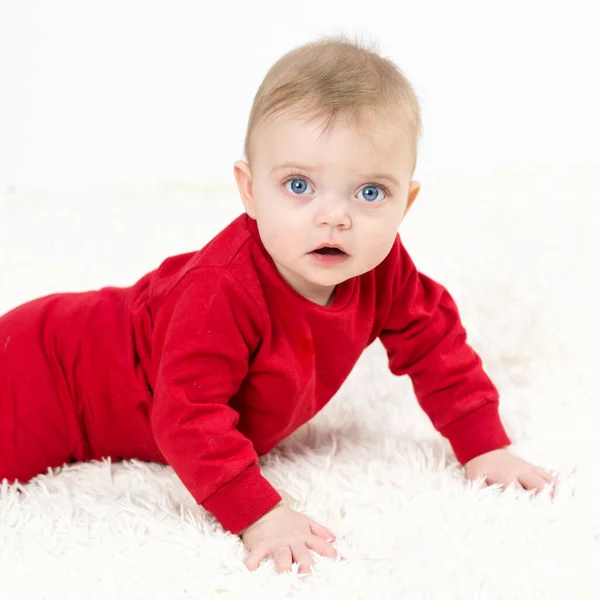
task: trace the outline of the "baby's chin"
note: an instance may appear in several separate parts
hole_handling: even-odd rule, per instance
[[[308,270],[304,269],[300,272],[298,274],[315,286],[319,286],[324,288],[338,285],[362,273],[358,273],[353,269],[340,269],[336,271],[335,269],[327,269],[313,268]]]

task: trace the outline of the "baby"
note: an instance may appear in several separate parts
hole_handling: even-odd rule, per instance
[[[249,553],[245,565],[252,571],[266,558],[274,558],[278,572],[289,571],[293,562],[299,563],[299,573],[309,573],[313,563],[309,551],[335,558],[332,532],[282,503],[282,497],[261,474],[257,460],[318,413],[341,387],[364,350],[378,338],[386,349],[391,373],[410,376],[416,397],[436,429],[448,439],[468,478],[538,491],[557,482],[549,473],[508,452],[510,442],[498,414],[498,393],[467,340],[455,303],[445,288],[418,271],[398,235],[399,225],[419,194],[420,183],[413,180],[421,125],[418,101],[409,82],[391,61],[345,37],[321,39],[288,52],[269,70],[254,99],[245,140],[245,159],[233,167],[245,211],[198,251],[171,257],[130,287],[50,295],[18,306],[0,318],[0,479],[25,482],[36,475],[73,461],[138,459],[170,465],[197,502],[231,532],[240,535]]]

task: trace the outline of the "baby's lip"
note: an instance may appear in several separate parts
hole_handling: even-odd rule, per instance
[[[320,249],[325,248],[336,248],[343,252],[343,253],[348,254],[346,250],[342,244],[335,242],[324,242],[313,249],[311,252],[314,252]]]

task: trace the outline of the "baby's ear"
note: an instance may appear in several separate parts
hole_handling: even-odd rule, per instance
[[[247,162],[239,160],[234,163],[234,174],[238,187],[240,195],[246,211],[251,218],[255,219],[255,210],[252,189],[252,176],[249,164]]]
[[[410,183],[408,195],[407,205],[405,209],[404,214],[405,215],[411,207],[415,201],[420,191],[421,187],[420,182],[414,180]]]

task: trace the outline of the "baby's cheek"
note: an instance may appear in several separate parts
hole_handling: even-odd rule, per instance
[[[392,248],[395,240],[395,234],[391,236],[387,235],[374,236],[368,239],[372,240],[369,254],[372,260],[375,264],[375,266],[382,262],[388,255]]]
[[[268,215],[264,217],[262,239],[263,237],[263,242],[267,242],[273,250],[279,250],[284,243],[285,239],[286,226],[275,217],[272,215]]]

